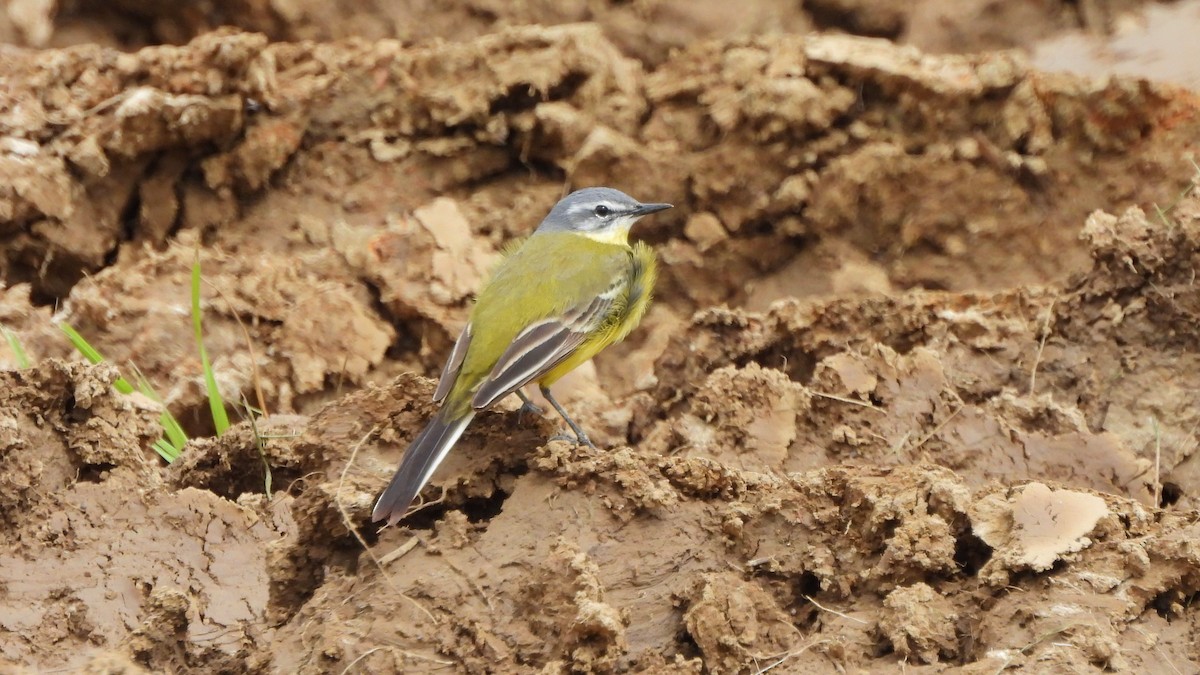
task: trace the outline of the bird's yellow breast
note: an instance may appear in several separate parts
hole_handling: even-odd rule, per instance
[[[629,262],[628,283],[615,304],[613,311],[603,325],[570,356],[538,381],[541,386],[549,386],[568,373],[589,360],[605,348],[621,341],[640,323],[650,303],[653,289],[657,276],[656,256],[651,248],[641,241],[628,248]]]

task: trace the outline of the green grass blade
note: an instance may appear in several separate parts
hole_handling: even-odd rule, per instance
[[[163,428],[166,438],[164,439],[159,439],[158,443],[164,443],[172,449],[172,455],[166,458],[169,463],[175,461],[182,453],[187,442],[187,438],[186,434],[175,417],[169,411],[164,408],[163,412],[160,416],[160,424]]]
[[[177,460],[181,453],[164,438],[157,439],[152,447],[167,463],[172,463]]]
[[[201,306],[201,268],[198,255],[192,269],[191,288],[192,312],[194,334],[201,361],[216,436],[222,435],[230,426],[224,403],[217,385],[216,380],[203,343],[202,315]]]
[[[70,325],[64,322],[59,324],[60,328],[66,335],[75,348],[90,362],[94,364],[104,363],[105,359],[90,343]],[[135,388],[123,377],[118,377],[113,386],[123,394],[131,394]]]
[[[178,421],[166,407],[161,398],[146,377],[137,367],[133,366],[138,389],[142,394],[163,406],[163,411],[160,416],[160,425],[163,429],[166,438],[156,442],[154,449],[170,463],[181,455],[188,440],[186,433]],[[165,448],[169,448],[170,457],[165,454],[163,448],[158,447],[158,443],[163,443]]]
[[[152,447],[168,463],[175,461],[181,454],[187,441],[187,437],[178,421],[165,407],[160,415],[160,423],[166,436],[155,441]],[[90,363],[97,364],[105,362],[105,358],[79,333],[71,326],[65,322],[58,325],[72,344]],[[148,381],[135,366],[134,370],[138,386],[136,390],[162,405],[162,401]],[[119,377],[114,383],[114,388],[126,395],[133,393],[136,389],[123,377]]]
[[[27,369],[31,367],[31,362],[17,335],[6,327],[0,325],[0,330],[4,335],[12,352],[13,352],[19,369]]]
[[[100,364],[106,359],[70,325],[64,322],[59,325],[60,329],[65,333],[75,348],[90,362],[94,364]]]

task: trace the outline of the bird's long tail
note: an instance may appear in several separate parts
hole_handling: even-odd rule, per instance
[[[389,525],[394,525],[402,518],[413,501],[474,417],[474,412],[470,410],[456,418],[444,406],[414,440],[406,452],[392,480],[377,501],[372,513],[372,521],[387,519]]]

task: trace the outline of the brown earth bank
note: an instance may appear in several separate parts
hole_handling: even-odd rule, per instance
[[[717,0],[403,0],[388,2],[369,0],[212,0],[183,4],[158,0],[10,0],[0,15],[0,42],[39,47],[60,47],[92,43],[128,49],[155,44],[181,44],[224,25],[261,33],[279,41],[324,40],[358,37],[375,40],[395,37],[410,43],[471,40],[499,29],[525,25],[551,25],[593,21],[620,50],[653,64],[661,63],[673,50],[700,39],[825,30],[886,39],[936,52],[962,52],[1032,46],[1036,41],[1075,28],[1094,34],[1110,34],[1145,4],[1172,4],[1173,0],[1149,3],[1144,0],[1027,0],[1019,3],[1000,0],[762,0],[734,3]]]
[[[17,668],[92,672],[1187,672],[1200,667],[1191,605],[1200,585],[1195,468],[1200,205],[1194,93],[1133,79],[1094,81],[1033,71],[1016,52],[933,56],[882,39],[784,33],[866,14],[856,3],[760,3],[736,22],[695,11],[710,27],[669,20],[679,3],[472,3],[421,20],[424,3],[398,11],[428,33],[413,35],[370,13],[320,20],[341,5],[257,1],[203,5],[210,14],[162,10],[158,3],[9,2],[50,22],[48,43],[180,42],[229,21],[267,34],[211,31],[184,44],[132,51],[91,44],[41,52],[0,46],[0,318],[35,362],[23,371],[0,340],[0,658]],[[506,243],[527,233],[567,188],[604,184],[677,206],[634,232],[657,247],[663,268],[657,304],[638,333],[565,382],[561,394],[601,449],[549,441],[555,421],[519,418],[514,406],[481,416],[423,494],[427,504],[392,529],[368,524],[372,499],[431,410],[432,377],[464,320],[472,295]],[[158,403],[112,390],[114,367],[74,364],[56,322],[69,321],[127,374],[135,363],[196,438],[169,468],[148,448],[160,433]],[[189,315],[190,265],[203,265],[204,339],[219,383],[230,399],[256,390],[271,414],[213,440]],[[74,20],[111,38],[69,38]],[[671,25],[656,40],[621,26]],[[119,30],[122,15],[140,17],[145,34]],[[1126,3],[1083,3],[1090,11],[1124,12]],[[275,42],[272,39],[358,37],[329,43]]]

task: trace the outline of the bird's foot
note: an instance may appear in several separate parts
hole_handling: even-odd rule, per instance
[[[590,440],[586,433],[576,435],[572,435],[567,433],[559,433],[549,438],[550,441],[561,441],[574,442],[576,446],[586,446],[594,450],[598,449],[596,445]]]
[[[522,404],[518,411],[518,425],[523,424],[524,419],[527,414],[539,417],[545,413],[545,410],[531,401],[526,400]]]

